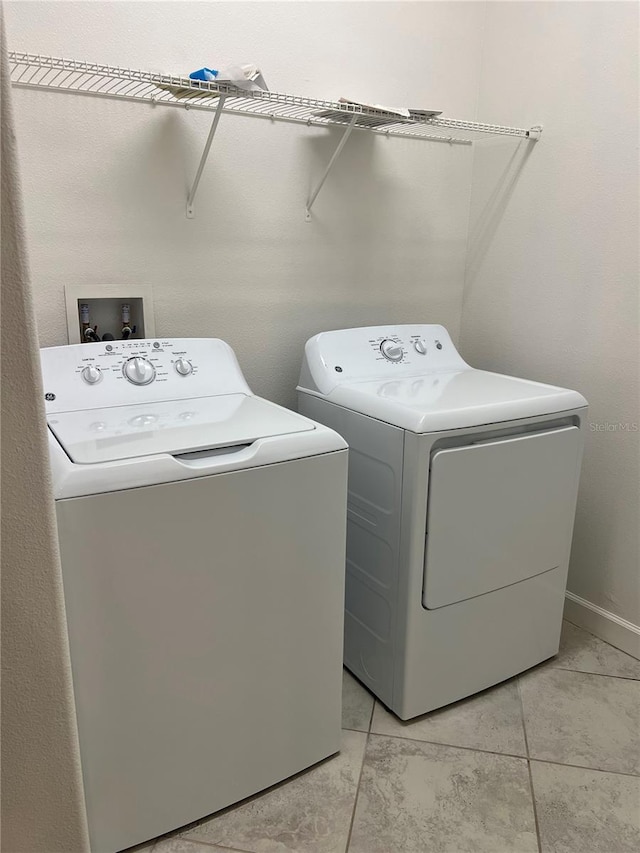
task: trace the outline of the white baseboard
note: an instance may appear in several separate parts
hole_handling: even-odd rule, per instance
[[[640,660],[640,627],[566,590],[564,612],[564,618],[570,622],[592,633],[601,639]]]

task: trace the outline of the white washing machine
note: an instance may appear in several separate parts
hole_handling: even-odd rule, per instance
[[[83,778],[91,843],[93,853],[113,853],[208,815],[282,780],[339,750],[340,733],[347,454],[345,442],[334,431],[253,395],[228,344],[216,339],[163,340],[157,339],[74,345],[43,350],[41,355]]]
[[[348,668],[403,720],[411,718],[486,688],[557,654],[581,460],[586,400],[573,391],[471,368],[458,354],[445,328],[435,325],[405,325],[350,329],[319,334],[307,342],[298,390],[299,411],[337,430],[350,446],[345,617],[345,662]]]

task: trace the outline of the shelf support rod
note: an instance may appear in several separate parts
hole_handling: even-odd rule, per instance
[[[306,207],[306,221],[311,222],[311,209],[334,164],[341,152],[355,126],[358,114],[354,112],[330,160],[322,177],[309,197]]]
[[[223,109],[226,95],[220,94],[215,113],[195,177],[187,199],[186,213],[187,218],[194,218],[194,211],[193,204],[197,190],[209,153]]]

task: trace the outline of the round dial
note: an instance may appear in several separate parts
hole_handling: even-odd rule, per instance
[[[427,352],[427,347],[425,341],[422,339],[418,339],[414,341],[414,348],[418,354],[425,355]]]
[[[404,353],[402,346],[391,339],[384,339],[380,345],[380,349],[383,356],[388,360],[394,362],[399,362],[402,360]]]
[[[90,385],[98,383],[102,378],[102,373],[99,367],[92,365],[88,365],[82,370],[81,375],[83,380]]]
[[[132,383],[140,386],[150,384],[155,378],[155,368],[147,359],[139,356],[135,356],[126,360],[123,366],[123,373],[126,379]]]
[[[190,362],[182,358],[178,358],[174,363],[174,367],[177,373],[182,376],[186,376],[192,373],[193,368]]]

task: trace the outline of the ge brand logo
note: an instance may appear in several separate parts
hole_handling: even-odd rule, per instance
[[[45,394],[45,400],[48,401],[53,401],[56,399],[56,395],[54,393],[48,392],[46,393]]]

